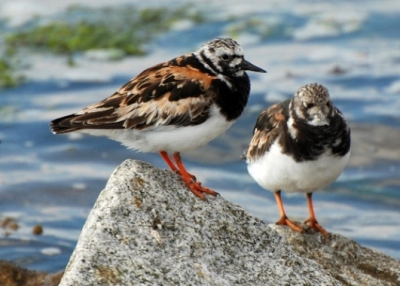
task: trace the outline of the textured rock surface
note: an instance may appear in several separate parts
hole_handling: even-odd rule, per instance
[[[22,268],[10,262],[4,260],[0,260],[0,285],[3,286],[54,286],[59,285],[63,272],[51,274],[43,273],[45,272],[33,271]]]
[[[60,285],[326,285],[400,285],[400,262],[388,256],[360,246],[352,240],[333,234],[329,240],[317,233],[295,233],[284,227],[274,225],[270,226],[249,214],[240,207],[229,202],[220,197],[209,197],[207,203],[196,198],[188,191],[175,174],[169,171],[157,169],[146,163],[128,160],[118,167],[111,177],[106,187],[100,195],[83,229],[80,239],[67,267]]]

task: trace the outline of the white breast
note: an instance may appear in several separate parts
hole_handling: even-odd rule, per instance
[[[227,122],[225,117],[220,112],[216,106],[212,106],[210,113],[210,117],[203,123],[198,125],[182,127],[168,126],[162,126],[140,130],[128,129],[130,130],[120,129],[107,130],[105,129],[89,129],[83,130],[80,132],[98,136],[106,136],[121,143],[129,148],[135,149],[144,152],[151,152],[164,151],[177,152],[184,151],[196,148],[206,144],[227,130],[234,122],[234,121]]]
[[[337,179],[345,167],[349,159],[350,151],[343,157],[332,156],[331,154],[325,154],[321,156],[316,160],[312,161],[297,162],[291,157],[282,153],[281,147],[275,141],[270,150],[257,160],[252,162],[248,162],[248,170],[250,174],[260,186],[271,191],[275,191],[280,190],[290,192],[302,192],[306,193],[315,191],[323,188],[330,184]]]

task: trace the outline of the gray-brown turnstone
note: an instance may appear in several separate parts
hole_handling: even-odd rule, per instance
[[[186,169],[181,160],[180,152],[204,145],[228,129],[241,114],[247,103],[250,90],[250,80],[245,71],[266,72],[245,60],[243,50],[237,42],[228,38],[211,40],[196,51],[146,69],[137,76],[124,85],[111,96],[98,103],[91,105],[76,113],[53,120],[50,124],[53,133],[60,134],[75,131],[101,136],[106,136],[121,143],[129,148],[135,149],[143,152],[159,152],[171,170],[181,175],[182,179],[193,193],[204,200],[204,192],[216,196],[216,192],[202,186]],[[173,152],[174,163],[166,152]]]
[[[297,90],[293,98],[274,105],[263,111],[258,118],[254,130],[253,137],[245,154],[249,173],[261,187],[274,192],[281,216],[276,224],[287,225],[296,231],[302,232],[302,227],[287,218],[281,198],[281,191],[306,193],[309,210],[309,217],[305,223],[327,236],[327,231],[317,222],[312,203],[312,193],[327,186],[337,179],[345,167],[349,159],[350,151],[350,130],[341,112],[333,105],[327,89],[320,84],[313,83],[304,86]]]

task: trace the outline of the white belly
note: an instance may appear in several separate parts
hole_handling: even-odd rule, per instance
[[[253,162],[248,162],[248,170],[250,174],[260,186],[271,191],[275,191],[280,190],[288,192],[303,192],[305,193],[312,192],[325,187],[337,179],[345,167],[349,159],[350,151],[343,157],[336,157],[329,154],[322,155],[318,160],[311,161],[297,162],[291,157],[282,153],[279,146],[276,142],[271,146],[270,150],[257,160]]]
[[[218,108],[214,106],[211,109],[211,116],[203,123],[198,125],[185,127],[163,126],[151,128],[145,130],[123,129],[115,129],[111,130],[103,129],[92,129],[80,130],[84,133],[99,136],[106,136],[121,143],[129,148],[135,149],[144,152],[155,152],[159,151],[176,152],[184,151],[197,148],[206,144],[227,130],[234,122],[234,121],[227,122],[225,118],[221,114]]]

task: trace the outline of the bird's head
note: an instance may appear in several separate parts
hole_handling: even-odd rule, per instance
[[[292,108],[297,116],[298,117],[305,120],[309,125],[317,126],[330,125],[329,118],[332,113],[333,109],[333,105],[331,100],[329,94],[328,90],[323,86],[319,84],[315,83],[311,83],[304,86],[298,89],[295,94],[293,98]]]
[[[204,64],[209,66],[215,73],[222,74],[226,76],[243,76],[245,70],[249,70],[247,71],[261,72],[265,73],[266,71],[256,66],[249,62],[244,59],[244,53],[242,47],[235,41],[229,38],[220,38],[208,42],[204,45],[195,53],[202,60]]]

